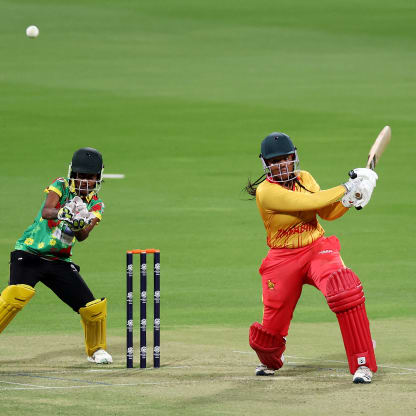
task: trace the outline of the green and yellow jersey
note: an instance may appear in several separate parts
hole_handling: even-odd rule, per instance
[[[33,223],[24,232],[22,236],[16,243],[15,250],[23,250],[40,256],[50,260],[60,260],[69,261],[72,254],[72,247],[74,246],[76,239],[73,232],[69,228],[64,221],[43,219],[41,214],[45,203],[44,201]],[[65,178],[59,177],[43,192],[55,192],[59,197],[59,201],[56,207],[58,209],[74,198],[76,195],[74,187],[69,178]],[[104,208],[104,204],[100,198],[92,191],[86,199],[87,208],[91,212],[101,221]]]
[[[317,215],[326,220],[333,220],[342,216],[347,210],[339,200],[345,193],[345,187],[341,185],[323,191],[309,172],[301,170],[297,179],[306,189],[295,184],[292,190],[287,189],[280,185],[266,180],[259,185],[256,191],[256,202],[267,233],[267,243],[270,248],[299,248],[309,245],[325,234],[317,219]]]

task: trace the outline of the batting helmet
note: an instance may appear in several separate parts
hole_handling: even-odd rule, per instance
[[[280,132],[275,132],[268,135],[261,143],[261,152],[259,156],[263,166],[264,171],[269,181],[279,183],[283,183],[293,181],[299,173],[299,161],[297,153],[297,150],[289,136]],[[283,161],[270,164],[269,160],[277,157],[290,155],[292,154],[295,156],[289,161]]]
[[[270,134],[262,141],[261,146],[261,150],[260,157],[267,160],[276,157],[290,154],[294,154],[296,152],[296,148],[293,143],[289,136],[284,133],[279,132],[275,132]]]

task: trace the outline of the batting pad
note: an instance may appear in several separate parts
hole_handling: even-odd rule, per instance
[[[249,332],[249,343],[252,348],[257,354],[260,361],[269,368],[277,370],[283,366],[282,355],[285,349],[285,339],[279,335],[274,335],[264,329],[262,325],[256,322],[251,325]]]
[[[79,309],[79,311],[81,318],[81,322],[84,329],[86,350],[88,356],[92,356],[94,352],[101,348],[106,350],[106,328],[107,306],[107,302],[105,298],[97,299],[86,304],[86,306]]]
[[[15,316],[30,300],[34,296],[35,292],[34,288],[28,285],[22,284],[16,285],[10,285],[4,289],[0,296],[0,333],[4,330]]]
[[[353,271],[347,268],[343,268],[335,272],[328,278],[327,287],[327,302],[332,311],[336,314],[342,335],[351,374],[354,374],[358,367],[362,365],[366,366],[376,373],[377,368],[372,339],[368,320],[365,307],[365,299],[363,289],[360,281]]]

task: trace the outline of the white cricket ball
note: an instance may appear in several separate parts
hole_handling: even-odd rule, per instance
[[[26,31],[26,35],[30,38],[34,38],[38,37],[39,33],[39,30],[37,26],[32,25],[28,27],[27,27]]]

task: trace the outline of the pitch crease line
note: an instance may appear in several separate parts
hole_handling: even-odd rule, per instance
[[[346,364],[346,362],[345,361],[333,360],[321,360],[314,358],[296,356],[292,356],[288,355],[285,354],[285,357],[294,359],[311,360],[318,362],[331,363],[335,363]],[[412,372],[416,372],[416,368],[410,368],[393,366],[382,364],[378,364],[378,367],[385,368],[393,369],[410,371]],[[234,350],[233,353],[246,354],[255,354],[255,352],[253,351],[242,351]]]
[[[31,384],[21,383],[14,382],[2,381],[0,379],[0,383],[7,384],[23,386],[32,387],[47,387],[45,386],[39,386]],[[8,388],[4,389],[7,390],[7,389]]]

